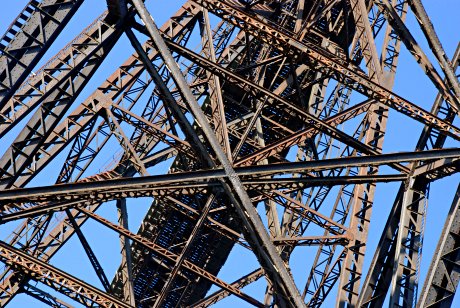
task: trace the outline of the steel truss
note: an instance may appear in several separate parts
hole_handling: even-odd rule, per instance
[[[430,183],[458,173],[460,129],[455,121],[460,109],[460,87],[457,71],[460,61],[460,47],[450,61],[420,0],[256,0],[189,0],[159,29],[148,9],[149,1],[131,0],[107,0],[107,10],[39,69],[34,68],[85,1],[31,0],[7,30],[0,43],[0,140],[9,144],[0,154],[0,226],[12,233],[0,243],[0,260],[5,265],[0,274],[0,307],[8,304],[21,292],[53,307],[72,307],[65,299],[89,307],[208,307],[232,295],[256,307],[319,307],[335,294],[336,307],[382,307],[389,289],[389,303],[391,307],[442,306],[451,305],[458,285],[459,194],[457,190],[423,288],[419,289],[421,256]],[[407,49],[439,92],[430,112],[392,91],[401,48]],[[376,188],[387,182],[401,183],[377,248],[369,268],[364,268]],[[383,145],[390,110],[402,113],[408,124],[421,123],[424,127],[415,151],[387,153]],[[79,241],[99,281],[94,286],[50,264],[74,234]],[[91,232],[81,227],[90,220],[115,233],[120,243],[120,266],[114,274],[107,271],[106,262],[114,257],[97,254],[90,243]],[[85,99],[80,95],[123,35],[127,36],[134,53]],[[237,279],[227,282],[220,276],[230,254],[252,255],[260,266],[249,273],[234,269]],[[405,23],[407,13],[414,14],[437,63],[432,63]],[[128,217],[139,197],[152,201],[137,233],[130,230]],[[254,296],[244,288],[259,280],[265,287],[264,296]],[[116,206],[117,222],[104,217],[98,209]],[[51,180],[35,188],[30,183],[44,174]],[[300,267],[295,260],[298,255],[309,256]],[[112,158],[105,164],[99,163],[104,156]]]

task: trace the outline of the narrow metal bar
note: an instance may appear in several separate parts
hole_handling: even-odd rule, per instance
[[[215,200],[216,196],[212,195],[213,196],[209,197],[206,203],[201,210],[200,217],[196,222],[194,227],[185,244],[178,258],[175,262],[175,264],[166,281],[153,306],[154,308],[161,307],[167,297],[170,290],[177,276],[182,265],[186,259],[192,247],[194,241],[198,235],[202,228],[205,222],[213,204]]]
[[[404,152],[400,153],[384,154],[373,156],[362,156],[346,158],[330,159],[318,161],[311,161],[287,163],[283,163],[271,165],[261,165],[246,167],[235,168],[234,171],[237,176],[259,176],[279,174],[284,174],[332,169],[340,167],[351,167],[388,165],[392,163],[401,162],[428,161],[443,158],[457,158],[460,154],[460,149],[454,148],[450,149],[433,150],[418,152]],[[62,184],[54,186],[4,190],[0,191],[0,202],[8,202],[12,200],[16,200],[36,198],[40,201],[40,197],[47,195],[56,195],[78,193],[87,193],[92,190],[113,189],[119,187],[126,189],[132,186],[138,185],[155,184],[159,185],[168,184],[175,182],[185,182],[200,179],[216,179],[225,177],[225,171],[222,167],[216,170],[184,172],[175,174],[152,176],[146,176],[137,178],[115,179],[105,181],[89,182],[83,182],[67,184]],[[244,180],[251,182],[248,178]],[[283,179],[278,179],[282,182]]]
[[[134,288],[133,265],[131,247],[129,240],[126,236],[120,235],[121,257],[122,255],[121,266],[121,272],[123,284],[123,292],[124,300],[132,306],[136,306],[135,296],[134,292]],[[126,198],[116,200],[119,225],[125,229],[129,230],[128,225],[128,213],[126,205]]]
[[[215,292],[211,294],[205,298],[191,305],[191,307],[201,308],[208,307],[215,304],[221,300],[232,294],[224,289],[220,290]],[[233,282],[232,285],[238,288],[242,288],[256,281],[262,277],[264,273],[262,269],[258,269],[248,274]]]
[[[75,307],[71,305],[42,290],[37,287],[32,285],[29,283],[22,287],[22,292],[46,304],[51,307],[56,308],[73,308]]]
[[[74,229],[87,255],[90,262],[96,273],[106,292],[113,293],[109,282],[102,267],[90,245],[86,239],[80,228],[76,222],[74,217],[70,211],[70,210],[66,209],[66,214]]]

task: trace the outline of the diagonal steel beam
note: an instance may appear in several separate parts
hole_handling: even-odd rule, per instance
[[[231,293],[223,289],[215,292],[206,297],[190,306],[200,308],[208,307],[215,304],[221,300],[231,295]],[[264,274],[262,269],[258,269],[248,274],[233,282],[232,285],[238,288],[242,288],[261,278]]]
[[[118,40],[122,33],[124,26],[122,21],[114,26],[110,26],[103,22],[98,20],[97,25],[91,32],[91,36],[81,38],[81,44],[75,44],[74,56],[83,60],[77,62],[75,67],[73,67],[73,62],[69,61],[72,68],[70,76],[64,81],[60,81],[58,86],[52,91],[43,94],[44,100],[40,107],[31,118],[23,129],[18,135],[6,152],[0,159],[0,175],[1,179],[0,184],[3,187],[11,187],[13,183],[30,164],[38,157],[44,153],[36,154],[62,118],[98,68],[106,57],[111,49]]]
[[[51,307],[58,308],[74,308],[74,307],[60,299],[59,299],[52,295],[40,289],[39,288],[29,283],[22,287],[22,292],[46,304]]]
[[[294,56],[305,57],[312,62],[312,66],[316,64],[323,68],[326,68],[334,72],[334,78],[350,87],[360,93],[370,98],[374,98],[393,109],[406,115],[424,124],[431,125],[439,129],[453,138],[460,140],[460,129],[434,115],[415,104],[390,91],[383,86],[377,84],[369,79],[362,71],[359,67],[351,63],[345,59],[332,54],[315,43],[308,40],[301,41],[281,31],[271,24],[230,5],[226,1],[210,0],[194,0],[192,1],[206,8],[214,14],[256,36],[260,40],[275,47],[281,52],[289,56]]]
[[[460,100],[460,86],[458,78],[456,75],[451,63],[447,56],[437,35],[433,25],[425,10],[424,6],[420,0],[409,0],[409,3],[417,18],[417,20],[421,28],[424,33],[430,47],[437,59],[443,71],[446,78],[454,92],[458,100]]]
[[[11,24],[4,35],[0,38],[0,111],[31,72],[36,65],[68,23],[82,4],[84,0],[65,0],[67,1],[56,0],[42,1],[32,0],[27,3],[25,7],[18,16]]]
[[[223,185],[227,193],[234,204],[238,214],[244,223],[249,240],[259,260],[268,271],[275,283],[279,284],[282,288],[287,301],[298,307],[304,307],[305,305],[293,280],[284,263],[280,257],[275,247],[270,240],[263,224],[249,197],[243,187],[228,158],[225,154],[220,145],[215,134],[209,124],[203,112],[198,104],[180,70],[165,43],[153,20],[142,1],[137,0],[133,0],[134,5],[141,18],[144,22],[149,33],[160,54],[161,54],[173,77],[178,87],[181,91],[187,102],[191,112],[199,124],[218,159],[222,163],[229,185],[223,181]]]
[[[112,293],[111,287],[106,275],[103,269],[94,252],[86,239],[86,238],[78,225],[73,215],[68,208],[65,210],[66,214],[68,218],[76,232],[77,236],[83,247],[87,255],[89,260],[95,271],[106,292]]]
[[[439,47],[434,40],[430,39],[431,35],[430,34],[431,30],[429,25],[423,25],[422,29],[428,33],[428,38],[430,46],[437,46],[438,48],[435,54],[438,59],[441,63],[441,66],[446,74],[448,82],[454,89],[456,96],[451,93],[449,88],[437,71],[427,56],[418,44],[407,27],[388,0],[372,0],[375,4],[379,6],[383,12],[389,23],[397,33],[406,47],[442,95],[458,114],[460,111],[460,99],[458,95],[460,92],[459,84],[451,67],[445,65],[447,64],[446,59],[442,58],[446,55],[441,57]],[[422,15],[423,17],[422,9],[416,5],[415,8],[416,15]],[[420,22],[431,23],[428,18]],[[408,3],[414,4],[411,0]]]
[[[49,264],[29,255],[22,251],[0,241],[0,259],[4,262],[20,270],[29,272],[32,278],[47,285],[59,292],[75,300],[84,305],[98,305],[102,307],[113,308],[121,307],[130,308],[131,306],[112,296],[54,267]]]
[[[157,244],[127,230],[92,212],[82,208],[80,211],[89,217],[90,217],[121,235],[129,238],[138,244],[172,261],[178,260],[179,256],[173,253]],[[193,272],[219,286],[223,288],[242,299],[258,307],[263,307],[257,300],[247,295],[237,288],[223,281],[187,260],[183,260],[183,267],[189,271]]]

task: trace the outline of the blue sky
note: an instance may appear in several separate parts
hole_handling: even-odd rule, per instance
[[[421,270],[421,276],[423,280],[428,267],[455,190],[459,179],[458,175],[440,181],[432,185],[430,196]],[[436,95],[436,90],[409,53],[403,47],[394,89],[396,93],[429,110]],[[460,22],[457,15],[460,10],[460,1],[453,0],[434,1],[425,0],[424,3],[446,51],[450,58],[457,45]],[[409,151],[413,149],[420,133],[421,125],[391,110],[384,145],[384,152]],[[365,269],[369,263],[386,219],[394,199],[394,192],[400,184],[385,184],[377,187],[376,198],[365,263]],[[57,52],[86,25],[93,21],[97,16],[105,10],[105,1],[88,0],[82,6],[65,31],[44,57],[44,61]],[[73,238],[52,263],[77,276],[97,285],[97,278],[93,274],[78,242]],[[85,97],[131,54],[132,48],[124,37],[112,51],[109,60],[104,63],[81,97]],[[112,255],[107,252],[118,253],[118,242],[115,235],[91,222],[84,229],[97,255],[104,256]],[[233,252],[222,272],[222,279],[230,281],[235,277],[235,265],[244,272],[249,272],[257,267],[255,259],[246,252],[239,251],[238,255]],[[158,24],[162,24],[184,2],[176,0],[165,1],[149,0],[148,4],[151,12]],[[15,1],[3,1],[0,16],[0,32],[4,31],[9,24],[28,1],[17,0]],[[130,222],[133,230],[136,230],[147,208],[148,202],[138,200],[132,203],[135,208],[130,210]],[[21,294],[13,300],[9,307],[47,307],[40,303]],[[412,15],[409,15],[407,24],[420,44],[433,60],[426,43]],[[230,298],[221,302],[217,307],[245,307],[246,304],[237,299]],[[264,291],[264,283],[258,282],[245,289],[247,293],[256,296]],[[119,264],[118,257],[112,259],[104,257],[104,264],[108,273],[112,273]],[[113,218],[115,213],[109,205],[102,209],[104,215]],[[0,228],[2,239],[7,236],[6,230]],[[32,185],[40,185],[42,179],[38,178]],[[333,298],[327,302],[327,306],[333,304]],[[456,299],[455,304],[460,305],[460,299]]]

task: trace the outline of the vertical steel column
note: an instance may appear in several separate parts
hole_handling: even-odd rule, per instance
[[[356,185],[353,193],[353,197],[351,213],[350,228],[351,232],[354,233],[354,238],[348,246],[348,251],[342,265],[339,287],[339,294],[337,298],[337,304],[340,308],[349,306],[353,307],[357,305],[360,286],[362,275],[366,245],[370,223],[375,191],[375,183]],[[365,144],[373,146],[374,149],[381,151],[383,144],[388,112],[388,108],[379,104],[375,104],[368,113],[369,118],[364,128],[367,132],[365,138]],[[358,175],[378,174],[378,167],[360,167]]]
[[[354,234],[354,238],[348,246],[348,250],[341,266],[341,272],[339,282],[339,290],[337,298],[337,307],[357,306],[360,287],[363,270],[364,258],[367,246],[366,246],[370,224],[375,191],[375,184],[370,183],[366,184],[357,185],[354,189],[351,209],[350,230]],[[360,47],[368,67],[371,79],[380,84],[391,89],[393,85],[393,78],[385,78],[382,66],[378,59],[373,33],[369,25],[368,10],[363,0],[352,0],[350,1],[354,8],[353,13],[358,31],[362,31],[362,33],[357,32],[354,36],[359,36]],[[368,119],[364,122],[365,138],[365,144],[371,146],[375,150],[380,152],[382,151],[388,115],[388,107],[380,103],[376,103],[370,109],[367,115]],[[360,167],[358,175],[378,174],[378,167]],[[377,66],[374,62],[378,62]]]
[[[450,307],[453,302],[454,296],[460,280],[460,240],[460,184],[455,194],[447,219],[445,223],[429,269],[426,278],[417,307]]]
[[[401,185],[388,219],[380,239],[379,244],[373,258],[363,287],[360,296],[359,306],[367,306],[375,307],[383,305],[384,300],[390,285],[395,253],[395,240],[397,236],[399,220],[401,215],[402,199],[405,189],[404,185]],[[443,147],[447,137],[433,127],[425,126],[422,132],[416,147],[417,151]],[[455,111],[450,105],[444,102],[443,92],[439,92],[433,104],[431,111],[433,114],[441,116],[450,123],[455,119]],[[460,57],[460,43],[453,56],[452,61],[458,70]],[[405,7],[408,2],[404,1]],[[412,167],[416,167],[416,163]]]
[[[412,307],[416,301],[420,256],[420,251],[422,243],[423,229],[427,198],[426,193],[428,185],[424,179],[420,178],[410,178],[403,196],[402,209],[399,224],[398,234],[397,236],[392,279],[391,284],[390,307]]]
[[[209,95],[210,103],[212,110],[212,118],[218,140],[221,144],[224,151],[229,159],[231,159],[231,150],[228,138],[228,133],[224,107],[224,103],[221,83],[219,77],[208,72],[207,71],[207,76],[209,79],[209,87],[210,91]],[[217,62],[216,56],[210,23],[208,10],[203,7],[202,37],[203,51],[208,59],[214,62]]]
[[[132,306],[136,306],[135,300],[134,287],[133,288],[134,282],[132,270],[133,264],[132,259],[131,246],[128,238],[120,233],[119,237],[120,237],[121,254],[122,258],[121,263],[121,271],[123,287],[123,298],[125,302]],[[118,222],[121,227],[129,231],[128,222],[128,216],[126,204],[126,199],[123,198],[116,201],[117,210],[118,216]]]
[[[355,35],[357,41],[359,41],[360,45],[361,52],[365,59],[366,65],[369,71],[368,73],[370,78],[378,83],[381,83],[382,73],[382,69],[380,64],[375,42],[374,37],[371,26],[369,22],[368,11],[364,0],[349,0],[351,7],[357,31]],[[354,47],[354,44],[351,46]]]

